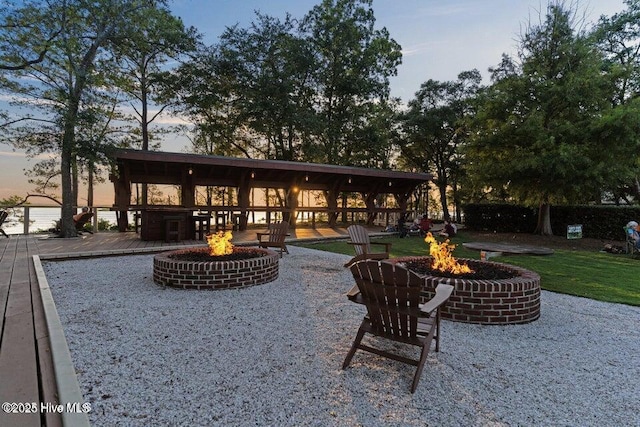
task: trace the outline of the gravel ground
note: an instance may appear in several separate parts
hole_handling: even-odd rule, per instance
[[[363,307],[349,302],[344,295],[353,282],[348,271],[342,267],[346,256],[290,246],[290,254],[281,259],[279,279],[268,284],[232,291],[184,291],[158,287],[152,280],[152,255],[133,256],[45,263],[45,270],[56,302],[85,399],[92,403],[91,422],[97,426],[141,426],[160,425],[209,426],[576,426],[640,426],[640,327],[640,308],[600,302],[543,291],[541,319],[528,325],[486,326],[443,322],[441,352],[430,354],[415,395],[408,392],[415,368],[359,351],[346,371],[340,368],[364,313]]]

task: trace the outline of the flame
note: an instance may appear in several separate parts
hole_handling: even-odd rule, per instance
[[[427,233],[424,241],[430,245],[429,252],[433,259],[431,267],[433,269],[446,272],[450,272],[454,274],[472,273],[473,271],[465,264],[461,264],[453,257],[452,252],[457,245],[451,244],[449,238],[442,243],[438,243],[431,233]]]
[[[210,248],[210,256],[216,256],[227,255],[233,253],[233,246],[231,240],[233,237],[231,231],[219,231],[218,233],[207,235],[207,241]]]

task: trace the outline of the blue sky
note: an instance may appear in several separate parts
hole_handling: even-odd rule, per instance
[[[486,80],[488,76],[487,68],[499,64],[502,53],[514,54],[520,33],[527,23],[538,23],[546,7],[547,1],[531,0],[373,0],[377,28],[387,27],[392,38],[401,45],[403,52],[403,62],[398,69],[398,75],[391,80],[391,94],[406,101],[411,99],[422,83],[430,79],[443,81],[455,80],[459,72],[477,68]],[[242,27],[248,27],[255,18],[254,10],[270,16],[283,17],[288,12],[295,18],[301,18],[322,0],[173,0],[171,8],[175,15],[181,17],[186,25],[194,26],[202,33],[207,44],[215,43],[226,27],[238,24]],[[21,153],[11,153],[11,147],[0,144],[0,199],[16,194],[23,195],[31,188],[21,170],[32,167],[33,161],[28,162]],[[596,22],[600,15],[610,16],[625,9],[623,0],[568,0],[567,3],[578,2],[587,22]],[[113,202],[111,183],[97,186],[96,195],[97,203],[110,206]],[[166,151],[182,151],[183,142],[167,141],[161,148]],[[34,203],[41,202],[35,198]]]
[[[398,70],[398,76],[391,81],[392,94],[406,101],[411,99],[422,83],[430,79],[447,81],[456,79],[459,72],[477,68],[484,78],[488,78],[487,68],[499,63],[503,52],[514,53],[522,26],[529,22],[536,23],[540,21],[539,12],[546,9],[547,1],[529,0],[373,0],[377,28],[387,27],[392,37],[403,47],[403,63]],[[238,23],[242,27],[248,27],[255,17],[254,10],[271,16],[282,17],[288,12],[295,18],[301,18],[322,0],[175,0],[172,9],[188,25],[195,26],[205,35],[205,42],[215,43],[225,27]],[[579,0],[581,8],[588,14],[587,20],[594,22],[603,14],[610,16],[625,9],[623,0]]]

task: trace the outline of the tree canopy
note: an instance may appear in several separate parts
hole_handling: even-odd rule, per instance
[[[480,88],[481,76],[477,70],[460,73],[457,81],[441,82],[430,80],[422,84],[414,99],[409,102],[407,111],[400,116],[401,126],[401,136],[398,141],[404,163],[424,172],[435,171],[434,181],[437,185],[445,220],[450,220],[447,196],[449,188],[457,189],[462,169],[461,148],[469,137],[465,119],[472,113],[472,101]]]
[[[241,153],[245,156],[351,165],[363,165],[389,167],[390,139],[388,132],[393,110],[389,95],[389,77],[395,74],[401,57],[399,45],[390,38],[386,29],[375,29],[375,20],[370,0],[324,0],[299,21],[287,15],[283,20],[256,13],[256,19],[248,28],[230,27],[221,35],[219,44],[208,48],[181,69],[182,83],[181,99],[185,110],[197,124],[197,140],[212,149],[230,153]]]
[[[504,189],[520,203],[538,205],[540,209],[538,233],[551,234],[548,212],[548,204],[586,202],[599,200],[601,188],[617,178],[619,168],[633,160],[638,150],[637,137],[639,119],[637,103],[633,102],[625,106],[614,105],[610,102],[615,88],[611,76],[603,68],[603,55],[584,33],[577,31],[572,24],[573,11],[565,9],[561,4],[550,4],[543,22],[529,27],[521,39],[517,63],[505,56],[500,66],[493,70],[493,83],[480,96],[474,124],[477,130],[472,142],[467,148],[467,161],[472,172],[493,189]]]
[[[24,125],[10,129],[6,137],[11,144],[25,148],[29,154],[54,153],[59,161],[62,201],[61,235],[68,237],[77,235],[72,218],[77,200],[77,185],[74,186],[74,176],[79,159],[95,160],[117,141],[106,139],[104,131],[114,119],[115,106],[118,102],[118,81],[113,70],[117,68],[116,46],[122,46],[126,41],[139,40],[136,35],[159,21],[146,19],[156,11],[166,7],[165,1],[127,0],[67,0],[47,3],[42,7],[41,2],[27,2],[22,7],[3,10],[0,28],[0,45],[14,44],[14,49],[5,53],[2,62],[20,62],[17,52],[45,52],[42,58],[5,75],[4,89],[18,96],[14,102],[35,109],[39,114],[25,117]]]

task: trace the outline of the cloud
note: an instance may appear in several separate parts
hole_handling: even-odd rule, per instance
[[[23,152],[5,151],[0,151],[0,156],[7,157],[14,157],[25,158],[26,156],[27,155]]]
[[[163,114],[154,120],[153,124],[174,125],[189,125],[193,123],[184,118],[177,116],[172,116]]]
[[[33,159],[48,159],[58,157],[58,154],[50,153],[45,153],[39,154],[35,156],[27,156],[26,153],[18,151],[0,151],[0,157],[28,158]]]
[[[421,53],[432,49],[440,43],[421,43],[402,49],[402,56],[410,56],[417,55]]]

